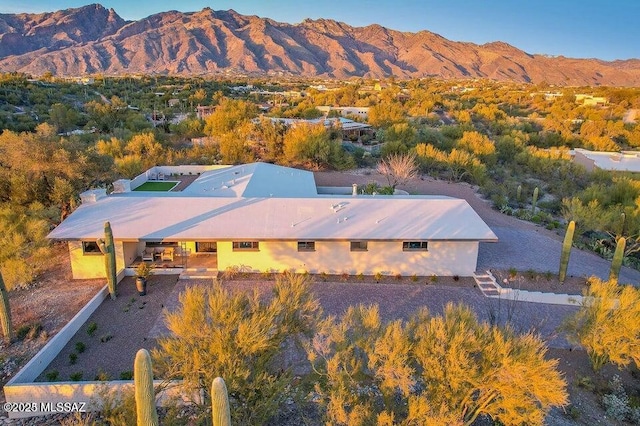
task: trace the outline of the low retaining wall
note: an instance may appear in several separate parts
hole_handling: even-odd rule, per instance
[[[109,395],[111,398],[133,388],[133,381],[116,381],[102,382],[98,381],[84,382],[33,382],[53,360],[106,298],[109,293],[106,284],[17,374],[16,374],[4,387],[5,400],[8,404],[5,408],[10,419],[32,417],[64,412],[101,410],[103,403],[103,398]],[[185,399],[181,381],[175,381],[167,382],[158,380],[153,383],[159,389],[163,389],[155,396],[161,406],[165,401],[174,400],[176,396]],[[124,270],[120,272],[124,275],[128,271]]]
[[[10,419],[34,417],[57,413],[97,411],[101,410],[106,398],[112,401],[119,401],[124,393],[133,390],[134,385],[132,380],[126,381],[114,381],[102,382],[98,381],[86,382],[45,382],[7,385],[4,389],[7,402],[13,405],[8,413]],[[167,401],[184,400],[181,380],[169,382],[154,380],[154,386],[156,390],[156,400],[158,405],[164,405]]]
[[[107,296],[109,293],[106,284],[51,340],[4,386],[6,396],[7,388],[17,384],[28,383],[33,382],[55,358]],[[7,402],[12,402],[7,396]],[[23,402],[28,400],[15,401],[18,402]]]

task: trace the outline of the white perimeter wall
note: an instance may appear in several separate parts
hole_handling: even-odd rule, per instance
[[[238,266],[255,272],[274,271],[281,271],[292,268],[300,272],[339,274],[345,272],[352,274],[362,273],[368,275],[377,273],[410,275],[471,276],[476,268],[479,245],[477,241],[462,242],[432,241],[428,243],[428,251],[402,251],[402,241],[368,241],[368,251],[350,252],[350,241],[316,241],[314,252],[297,252],[297,241],[259,241],[259,251],[233,251],[231,241],[218,241],[218,269],[222,271],[231,266]]]

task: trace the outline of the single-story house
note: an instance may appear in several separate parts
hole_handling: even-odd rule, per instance
[[[96,245],[96,239],[103,237],[103,223],[110,221],[116,246],[117,268],[120,274],[151,250],[171,248],[171,254],[178,265],[187,264],[199,256],[213,257],[219,271],[234,267],[256,272],[294,270],[315,273],[383,274],[469,276],[476,270],[479,241],[497,241],[497,237],[465,200],[442,196],[395,195],[391,196],[358,194],[357,188],[337,188],[317,187],[312,172],[263,163],[253,163],[239,166],[158,166],[151,173],[165,176],[165,182],[182,181],[181,190],[164,192],[136,191],[150,173],[145,173],[133,180],[121,180],[114,184],[115,192],[107,195],[104,189],[88,191],[82,194],[83,203],[48,235],[49,239],[68,241],[74,278],[96,278],[105,276],[103,257]]]
[[[581,148],[577,148],[572,151],[573,157],[573,161],[584,166],[587,171],[592,171],[596,169],[611,171],[628,172],[632,172],[636,173],[640,172],[640,151],[634,151],[608,152],[595,151],[591,151]]]

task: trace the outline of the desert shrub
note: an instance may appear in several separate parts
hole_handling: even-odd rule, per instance
[[[610,361],[620,367],[625,367],[632,363],[640,367],[640,353],[637,349],[640,345],[640,290],[632,286],[619,286],[613,281],[604,281],[592,276],[588,281],[589,285],[579,311],[567,319],[563,325],[569,340],[582,346],[587,351],[593,370],[598,371]]]
[[[119,376],[120,380],[132,380],[133,378],[133,372],[129,370],[130,371],[122,371]]]
[[[232,280],[238,277],[241,271],[239,266],[235,265],[232,265],[225,268],[223,275],[223,279],[228,280]]]
[[[50,256],[49,241],[45,238],[49,230],[48,212],[41,203],[32,203],[27,210],[21,206],[0,204],[0,260],[1,270],[7,289],[10,290],[27,288],[45,265]],[[14,181],[10,184],[20,187],[20,191],[27,191],[28,182],[20,183]]]
[[[81,372],[76,372],[69,375],[71,381],[81,381],[83,377],[83,373]]]
[[[83,342],[79,341],[75,343],[75,349],[77,353],[82,353],[85,351],[86,347],[86,346]]]
[[[101,343],[105,343],[112,339],[113,337],[114,336],[110,333],[106,333],[108,334],[103,335],[100,337],[100,341]]]
[[[76,353],[70,353],[69,356],[69,364],[73,365],[76,364],[78,356]]]
[[[18,340],[31,340],[37,338],[41,333],[43,329],[42,325],[39,323],[33,323],[31,324],[22,325],[16,332],[16,336]]]
[[[187,288],[180,296],[180,304],[177,310],[166,314],[166,322],[172,335],[159,339],[157,348],[153,350],[154,365],[159,375],[167,379],[181,378],[189,390],[205,397],[201,404],[193,401],[199,413],[208,411],[210,385],[215,377],[224,377],[230,395],[232,418],[239,424],[263,424],[290,395],[291,374],[273,362],[283,344],[298,336],[312,333],[320,311],[318,302],[310,294],[309,277],[287,272],[277,277],[271,300],[266,300],[255,293],[230,293],[219,284],[210,288],[196,287]]]
[[[102,402],[101,413],[101,417],[105,420],[106,424],[117,426],[126,426],[136,424],[136,409],[134,392],[133,388],[122,392],[112,391],[106,385],[98,388],[98,394],[99,398]]]
[[[487,416],[503,424],[542,424],[547,411],[553,406],[567,404],[566,384],[557,368],[558,361],[545,359],[546,348],[543,342],[533,334],[517,335],[511,330],[480,323],[469,308],[448,304],[442,316],[431,315],[425,310],[413,315],[406,324],[399,320],[386,324],[382,323],[377,306],[351,306],[340,320],[331,317],[322,321],[318,332],[307,346],[308,357],[317,376],[315,391],[323,408],[326,424],[370,425],[379,424],[471,424],[480,416]]]
[[[92,322],[87,325],[86,331],[89,336],[93,336],[98,327],[97,323],[93,322]]]
[[[56,381],[59,377],[59,373],[57,370],[53,370],[48,372],[45,374],[47,381],[51,382]]]
[[[109,381],[110,379],[109,374],[101,370],[100,369],[94,378],[94,380],[99,381]]]
[[[614,375],[609,383],[611,389],[611,393],[603,394],[602,401],[606,414],[612,418],[621,421],[625,420],[631,416],[631,408],[629,405],[629,399],[627,394],[618,375]]]

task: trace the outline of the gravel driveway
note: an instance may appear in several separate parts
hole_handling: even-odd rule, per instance
[[[562,242],[550,236],[541,233],[536,229],[525,229],[518,227],[492,226],[491,228],[499,239],[499,243],[481,243],[479,252],[477,269],[481,271],[489,269],[501,269],[505,270],[513,267],[520,271],[532,270],[542,272],[550,271],[554,273],[558,273]],[[572,276],[597,276],[603,279],[608,279],[611,263],[593,253],[573,248],[571,252],[568,270],[568,274]],[[621,271],[619,279],[620,283],[632,283],[636,285],[640,282],[640,271],[624,267]]]
[[[389,284],[326,282],[313,282],[312,291],[319,300],[325,315],[342,316],[349,306],[378,304],[382,321],[408,318],[421,308],[427,308],[431,314],[441,314],[447,303],[462,303],[471,307],[481,320],[504,324],[508,322],[518,332],[536,331],[551,347],[562,348],[570,347],[565,339],[557,334],[556,330],[566,316],[576,311],[576,307],[556,305],[548,305],[486,298],[479,292],[471,278],[462,278],[456,286],[445,285],[405,284],[399,283]],[[275,281],[236,280],[223,283],[225,288],[232,292],[248,292],[256,290],[265,295],[270,294]],[[179,305],[178,296],[186,287],[202,285],[207,286],[212,284],[209,280],[180,280],[169,297],[165,301],[165,307],[173,312]],[[147,338],[152,339],[170,333],[159,315]]]
[[[313,283],[313,291],[320,301],[326,314],[341,316],[349,306],[360,304],[378,304],[382,320],[406,319],[419,309],[425,307],[433,314],[441,314],[447,303],[463,303],[472,308],[481,320],[489,321],[493,318],[495,322],[502,324],[508,322],[518,332],[536,331],[550,347],[561,348],[569,348],[568,342],[555,331],[566,316],[577,311],[576,307],[530,303],[486,298],[471,284],[464,286],[424,285],[416,284],[369,284],[347,283]]]

